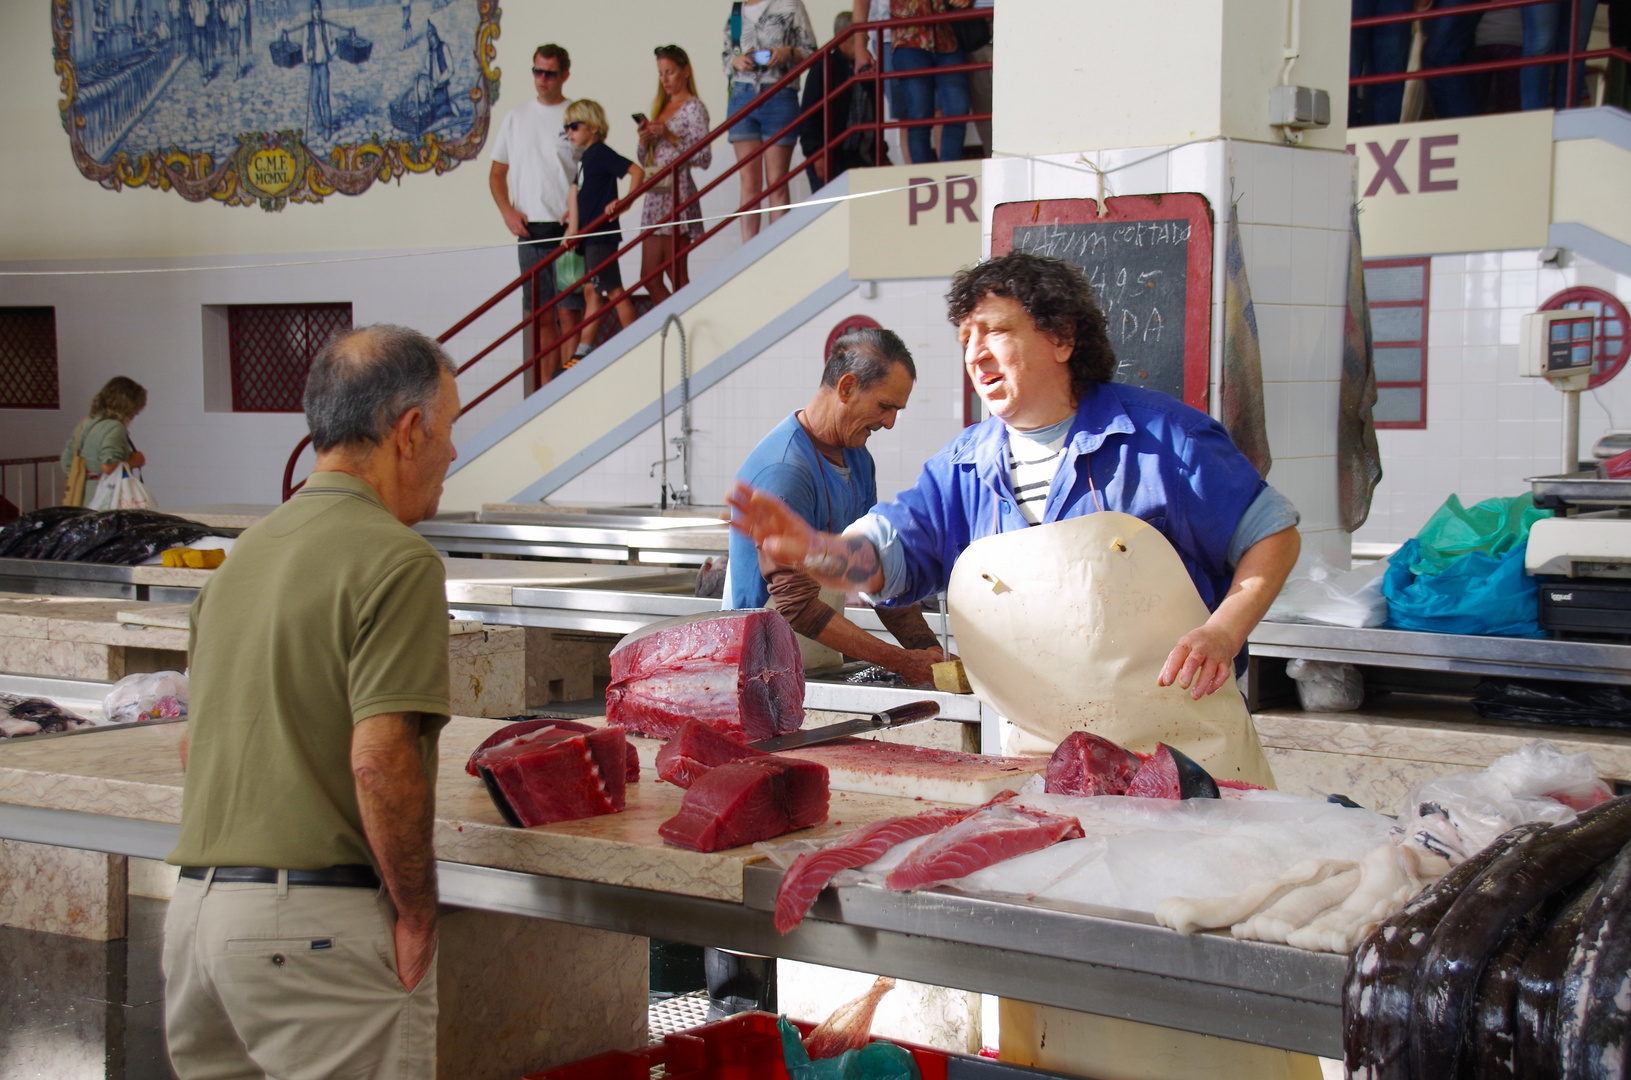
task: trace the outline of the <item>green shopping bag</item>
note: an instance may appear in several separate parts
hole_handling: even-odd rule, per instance
[[[554,265],[556,288],[559,293],[567,291],[583,277],[586,266],[582,254],[576,249],[563,250]]]

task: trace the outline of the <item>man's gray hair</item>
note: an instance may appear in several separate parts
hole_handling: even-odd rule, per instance
[[[915,382],[917,376],[912,356],[902,340],[892,331],[873,326],[850,330],[835,341],[825,364],[822,379],[822,386],[836,388],[844,374],[855,374],[859,389],[867,389],[887,379],[896,363],[904,365],[909,377]]]
[[[418,331],[392,324],[376,324],[335,335],[312,362],[302,402],[315,449],[320,453],[344,445],[377,445],[387,439],[398,420],[415,407],[422,410],[427,425],[439,394],[442,373],[456,375],[455,365],[438,343]]]

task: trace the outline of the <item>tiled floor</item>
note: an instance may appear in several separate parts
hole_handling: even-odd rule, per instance
[[[160,958],[165,901],[131,897],[128,918],[128,940],[102,943],[0,927],[0,1078],[20,1080],[174,1080],[164,1052]]]

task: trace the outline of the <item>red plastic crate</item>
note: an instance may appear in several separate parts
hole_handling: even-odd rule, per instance
[[[614,1052],[525,1076],[520,1080],[649,1080],[651,1068],[663,1064],[668,1080],[788,1080],[775,1014],[753,1011],[738,1014],[723,1020],[664,1037],[664,1041],[639,1052]],[[946,1080],[948,1055],[930,1048],[895,1042],[911,1053],[924,1080]],[[808,1035],[815,1025],[794,1021],[802,1035]]]

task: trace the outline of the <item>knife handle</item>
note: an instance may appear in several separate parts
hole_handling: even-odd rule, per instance
[[[931,700],[925,700],[894,707],[874,715],[873,720],[881,730],[893,727],[936,718],[940,710],[939,704]]]

